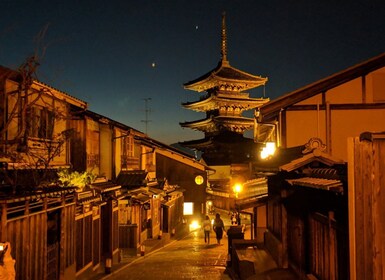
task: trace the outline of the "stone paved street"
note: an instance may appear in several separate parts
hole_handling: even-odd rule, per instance
[[[190,234],[186,237],[173,243],[166,247],[153,253],[143,257],[105,278],[112,280],[116,280],[133,279],[137,280],[155,279],[159,280],[164,279],[231,279],[225,272],[227,257],[227,243],[228,241],[226,235],[219,246],[216,243],[215,235],[212,231],[211,236],[210,245],[204,242],[203,232],[199,230]]]

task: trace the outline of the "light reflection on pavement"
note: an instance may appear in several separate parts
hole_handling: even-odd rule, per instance
[[[153,279],[213,279],[231,279],[225,272],[226,264],[228,253],[228,242],[226,234],[218,246],[213,231],[210,235],[210,244],[205,244],[203,231],[199,230],[189,234],[188,236],[181,240],[177,241],[162,249],[146,256],[133,263],[116,273],[114,273],[107,279],[117,279],[121,280],[128,279],[136,279],[140,280]]]

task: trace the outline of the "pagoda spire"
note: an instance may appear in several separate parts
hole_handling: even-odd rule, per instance
[[[222,25],[221,42],[221,56],[222,64],[224,63],[228,64],[227,55],[227,42],[226,25],[225,20],[226,14],[224,11],[222,14]]]

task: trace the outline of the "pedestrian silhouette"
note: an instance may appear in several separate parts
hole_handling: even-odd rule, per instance
[[[216,234],[217,243],[220,244],[220,240],[222,239],[223,235],[223,231],[225,230],[223,221],[220,217],[220,215],[218,212],[214,221],[213,227]]]
[[[206,216],[204,222],[203,220],[204,237],[205,243],[208,242],[206,243],[210,244],[210,233],[212,228],[211,223],[209,216]]]

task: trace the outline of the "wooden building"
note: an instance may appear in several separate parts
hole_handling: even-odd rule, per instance
[[[384,241],[385,223],[384,216],[385,188],[384,167],[385,159],[385,132],[380,132],[374,133],[370,132],[366,132],[357,137],[349,139],[348,155],[349,177],[349,217],[350,269],[350,279],[354,280],[363,279],[371,279],[376,280],[385,278],[385,245]]]
[[[159,181],[171,180],[175,184],[185,188],[190,198],[190,203],[196,203],[196,209],[200,214],[204,200],[204,192],[207,180],[206,167],[192,156],[148,137],[139,131],[101,115],[87,110],[87,103],[31,78],[33,60],[18,72],[0,66],[0,108],[3,113],[0,119],[1,128],[0,133],[0,162],[1,190],[7,188],[12,197],[1,197],[1,240],[9,240],[15,249],[17,274],[23,279],[85,279],[104,265],[106,269],[119,260],[120,245],[131,238],[137,241],[134,246],[149,238],[157,238],[163,230],[174,233],[183,222],[183,191],[159,189]],[[88,172],[97,176],[100,180],[80,189],[73,188],[56,190],[51,183],[58,183],[57,168],[64,168],[81,173]],[[127,191],[114,182],[120,172],[130,170],[143,172],[147,174],[145,189]],[[130,222],[137,225],[131,236],[119,235],[119,221],[123,220],[119,206],[125,205],[126,200],[133,202],[134,216]],[[35,244],[29,244],[35,241],[35,234],[43,234],[44,238]],[[194,181],[198,175],[201,179],[198,186]],[[31,230],[31,236],[25,234],[24,230]],[[51,230],[56,230],[52,236],[48,234]],[[31,254],[31,248],[37,249]]]
[[[275,174],[268,177],[267,230],[265,234],[265,245],[275,260],[279,267],[292,269],[300,277],[315,277],[315,279],[349,279],[348,248],[348,226],[346,165],[344,161],[337,159],[326,154],[324,145],[319,146],[320,142],[312,138],[298,157],[285,163],[282,158]]]
[[[58,188],[56,172],[59,168],[70,168],[70,138],[72,133],[69,121],[72,117],[72,107],[81,112],[87,107],[87,103],[38,81],[33,78],[36,61],[30,59],[16,71],[0,66],[0,109],[2,113],[0,119],[0,161],[2,167],[0,171],[1,181],[0,189],[1,195],[1,240],[8,240],[13,248],[12,253],[16,261],[16,279],[74,279],[76,271],[76,260],[75,256],[76,236],[75,213],[76,205],[75,188]]]
[[[46,184],[52,179],[52,171],[59,168],[65,168],[70,166],[70,148],[69,141],[72,132],[68,122],[72,118],[70,107],[77,108],[78,112],[87,108],[87,103],[33,79],[27,66],[21,67],[20,71],[16,71],[0,66],[0,109],[2,113],[0,119],[0,161],[4,163],[7,168],[2,170],[2,180],[9,184],[35,186]]]
[[[278,147],[288,148],[302,145],[315,136],[319,138],[326,146],[328,154],[347,161],[347,137],[358,137],[364,131],[385,131],[385,124],[382,120],[385,116],[385,53],[373,58],[284,95],[260,107],[256,112],[256,124],[255,138],[256,142],[263,143],[271,141],[276,143]]]
[[[373,266],[368,266],[369,276],[365,275],[366,268],[360,266],[364,261],[360,256],[365,256],[366,265],[372,260],[370,253],[364,254],[365,245],[373,239],[361,239],[372,236],[364,231],[359,231],[359,227],[370,224],[365,224],[371,213],[362,221],[355,213],[363,212],[362,196],[356,196],[361,192],[358,184],[356,194],[352,189],[359,175],[352,173],[346,183],[343,178],[344,173],[339,167],[336,173],[342,187],[342,192],[331,191],[323,179],[319,183],[314,179],[308,180],[287,177],[295,171],[305,177],[304,170],[310,167],[312,177],[331,180],[337,179],[322,177],[333,175],[330,170],[348,161],[348,152],[347,145],[349,137],[357,137],[364,131],[385,131],[385,124],[382,120],[385,116],[385,53],[373,58],[280,97],[260,107],[256,112],[255,141],[260,143],[275,142],[279,151],[293,151],[312,138],[315,150],[324,149],[321,154],[307,153],[297,159],[291,157],[292,165],[297,161],[298,167],[285,174],[285,163],[280,164],[281,169],[275,176],[269,177],[268,231],[265,242],[278,263],[284,267],[289,266],[299,273],[308,273],[320,279],[355,279],[356,271],[361,273],[357,279],[373,279]],[[258,166],[264,166],[264,172],[274,172],[272,162],[278,161],[282,154],[276,153],[267,159],[259,161]],[[352,239],[358,231],[363,245],[351,241],[350,250],[353,254],[348,264],[347,260],[349,249],[344,242]],[[362,160],[365,152],[356,141],[355,159],[354,164]],[[349,191],[349,207],[361,205],[353,211],[349,208],[350,228],[348,232],[348,216],[347,195]],[[354,167],[349,161],[349,169],[365,170],[365,165]],[[379,169],[372,170],[373,179],[381,173]],[[313,166],[314,162],[318,162],[320,172]],[[301,211],[311,218],[302,219]],[[352,216],[357,223],[352,228]],[[375,199],[369,191],[368,198]],[[308,240],[300,238],[304,233]],[[299,231],[300,236],[293,235]],[[350,155],[349,160],[355,158]]]
[[[74,132],[71,138],[71,164],[74,170],[81,171],[88,171],[105,177],[109,180],[114,180],[122,169],[141,169],[141,162],[144,157],[140,143],[134,139],[135,135],[144,135],[141,132],[121,123],[115,121],[109,118],[88,110],[77,112],[75,107],[75,111],[71,114],[74,116],[71,120],[70,125]]]

